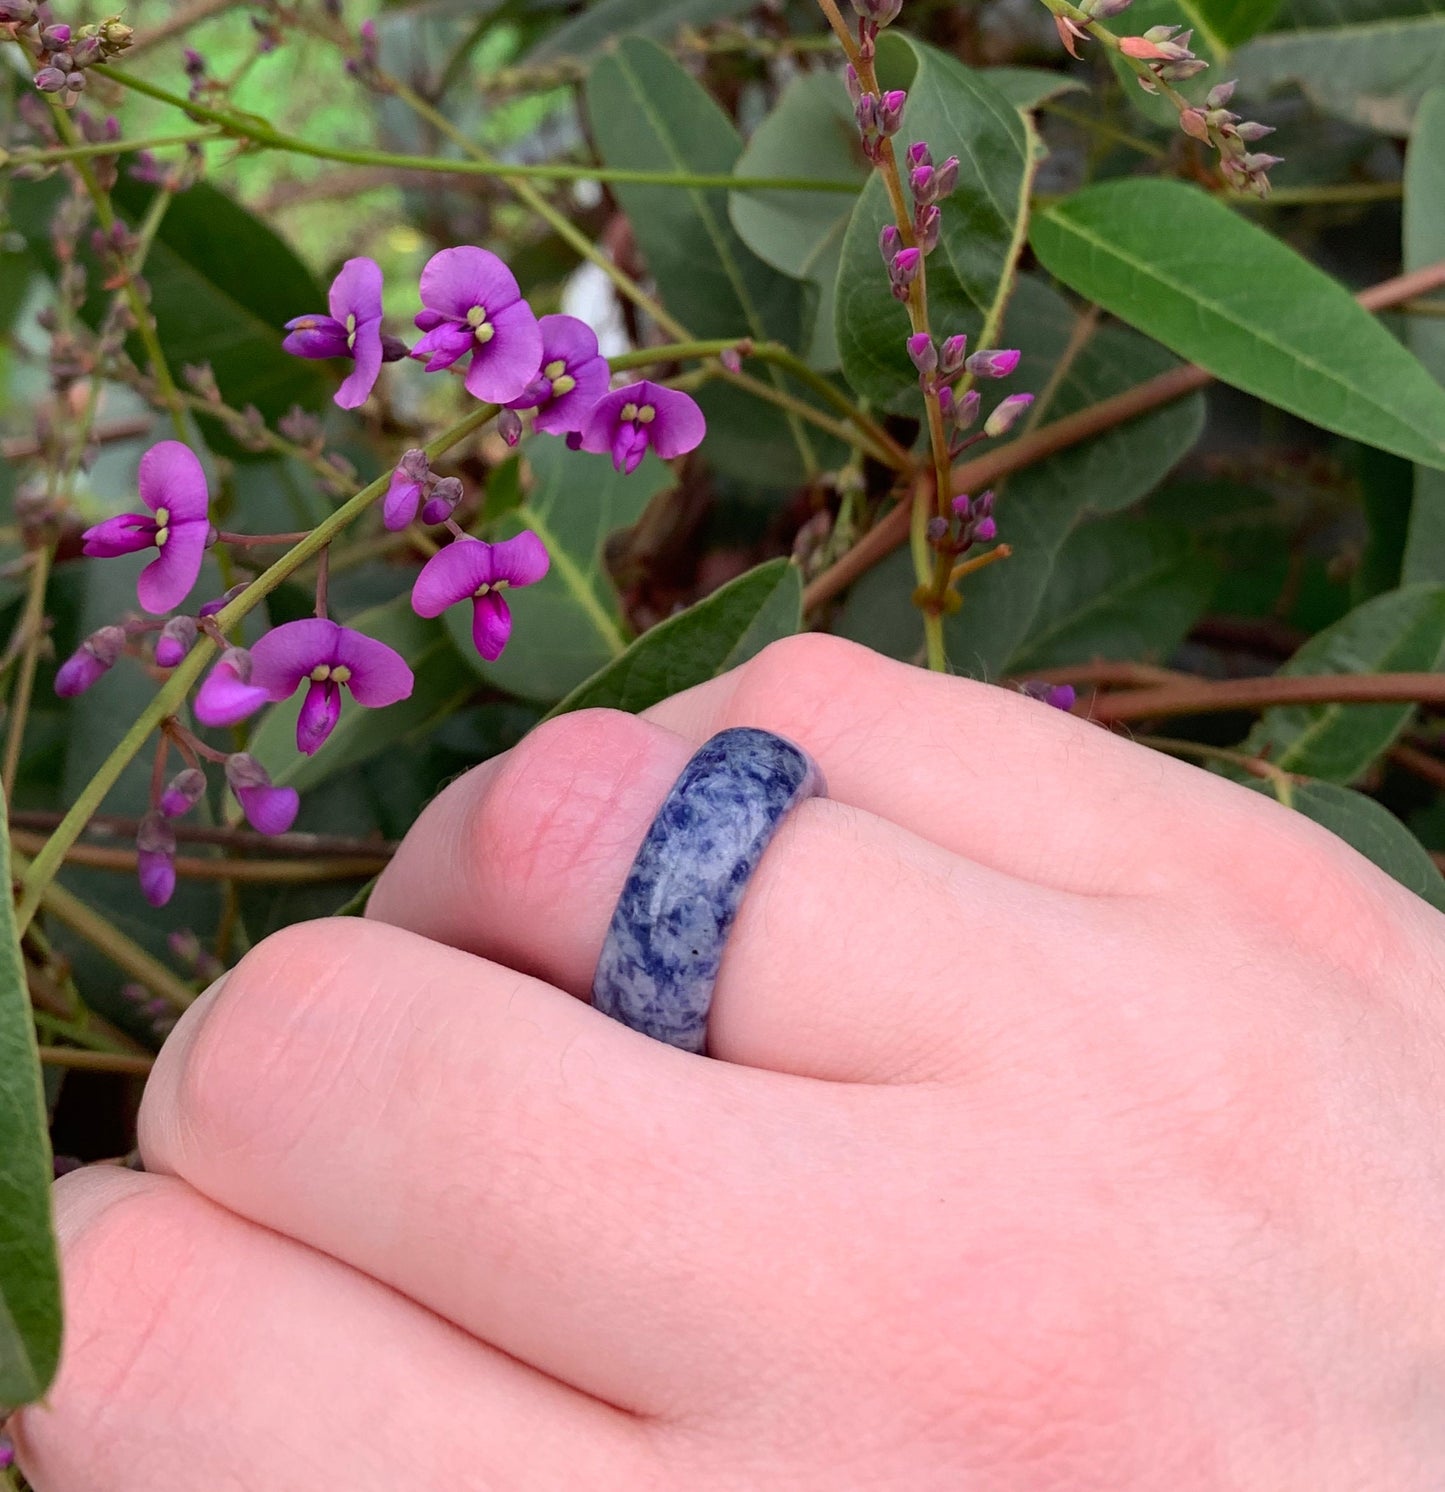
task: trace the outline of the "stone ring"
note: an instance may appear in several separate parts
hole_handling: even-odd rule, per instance
[[[803,750],[778,735],[756,728],[733,728],[712,737],[693,756],[663,802],[634,861],[610,924],[592,986],[592,1002],[598,1010],[653,1038],[698,1054],[706,1049],[708,1014],[726,940],[751,876],[784,816],[803,799],[826,794],[821,770]]]

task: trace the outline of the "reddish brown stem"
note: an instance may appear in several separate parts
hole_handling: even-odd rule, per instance
[[[1221,681],[1202,680],[1095,696],[1088,704],[1089,717],[1100,723],[1111,724],[1183,715],[1257,710],[1283,705],[1415,703],[1445,706],[1445,673],[1384,673],[1347,675],[1279,676]]]

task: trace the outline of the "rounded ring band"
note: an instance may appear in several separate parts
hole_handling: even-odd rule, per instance
[[[726,939],[751,876],[782,819],[799,802],[827,791],[819,768],[798,746],[768,731],[745,727],[726,730],[708,740],[693,756],[663,802],[632,865],[610,924],[593,983],[592,1003],[604,1013],[649,1036],[693,1053],[705,1051],[708,1014]]]

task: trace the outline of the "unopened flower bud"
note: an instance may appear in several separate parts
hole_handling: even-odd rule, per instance
[[[962,431],[970,429],[976,421],[981,407],[981,396],[978,390],[972,388],[958,401],[953,412],[953,422],[956,429]]]
[[[969,374],[977,378],[1000,379],[1008,377],[1016,370],[1021,358],[1021,351],[987,349],[978,351],[967,359],[965,366]]]
[[[100,38],[93,36],[82,39],[72,48],[71,57],[73,67],[78,69],[88,67],[101,60],[105,54]]]
[[[420,484],[429,481],[432,475],[427,454],[422,448],[409,448],[398,461],[398,467],[410,480]]]
[[[73,35],[72,28],[65,24],[52,24],[43,28],[40,33],[40,44],[47,53],[61,51],[70,45]]]
[[[118,53],[131,47],[135,31],[117,15],[109,18],[100,24],[99,37],[108,53]]]
[[[421,519],[424,524],[434,525],[442,523],[450,516],[463,496],[463,485],[459,478],[449,477],[437,481],[421,512]]]
[[[910,187],[916,204],[923,206],[936,200],[936,170],[930,164],[912,169],[910,176]]]
[[[91,688],[116,662],[126,646],[127,636],[123,627],[111,625],[101,628],[86,638],[79,648],[58,670],[54,685],[55,693],[61,697],[74,697]]]
[[[967,353],[968,340],[966,335],[958,334],[946,338],[941,346],[939,367],[943,376],[951,376],[963,368]]]
[[[204,773],[199,768],[187,768],[175,776],[167,786],[159,802],[158,811],[167,819],[185,816],[205,794],[207,784]]]
[[[1111,19],[1123,13],[1132,4],[1132,0],[1083,0],[1082,8],[1092,19],[1101,20]]]
[[[1024,393],[1012,395],[1004,399],[989,416],[984,427],[984,433],[989,438],[997,438],[1007,433],[1035,400],[1033,395]]]
[[[33,82],[36,89],[42,93],[53,94],[63,92],[67,85],[66,74],[56,67],[48,66],[39,69],[34,75]]]
[[[937,247],[941,234],[941,212],[938,206],[931,205],[922,209],[915,217],[914,230],[919,248],[924,255],[930,253]]]
[[[139,826],[136,840],[138,877],[144,897],[154,907],[164,907],[174,894],[176,880],[174,858],[176,851],[176,837],[168,822],[156,811],[145,815]]]
[[[0,24],[10,24],[23,27],[33,22],[36,15],[34,0],[0,0]]]
[[[895,255],[889,268],[891,286],[894,297],[902,301],[908,300],[912,284],[917,280],[922,264],[922,251],[916,247],[902,249]]]
[[[907,350],[914,366],[926,382],[939,366],[938,352],[931,335],[926,332],[919,332],[907,338]]]
[[[497,417],[497,430],[509,447],[514,447],[519,443],[523,428],[521,417],[514,409],[502,408]]]
[[[928,521],[926,528],[926,539],[930,546],[935,548],[948,537],[949,527],[947,520],[936,515]]]
[[[1206,107],[1212,110],[1224,109],[1231,101],[1237,86],[1237,80],[1232,80],[1215,86],[1208,94],[1206,100]]]
[[[886,264],[891,266],[896,256],[902,247],[902,236],[898,227],[891,223],[884,226],[880,232],[879,241],[880,252]]]
[[[1065,712],[1072,710],[1076,700],[1076,692],[1073,686],[1052,684],[1038,680],[1026,682],[1020,686],[1020,692],[1028,697]]]
[[[890,25],[901,12],[903,0],[852,0],[853,8],[861,18],[880,28]]]
[[[864,93],[856,68],[850,62],[845,69],[844,78],[846,87],[850,100],[856,109],[862,98]]]
[[[960,167],[959,158],[955,156],[950,156],[936,168],[935,187],[935,196],[938,201],[944,201],[954,193],[957,187]]]
[[[390,334],[383,334],[381,338],[383,363],[392,363],[404,360],[410,355],[410,349],[404,341]]]
[[[980,542],[992,542],[997,536],[997,527],[996,520],[991,517],[985,517],[972,526],[972,538]]]
[[[932,166],[933,162],[929,146],[924,142],[913,142],[907,149],[906,156],[909,167],[915,169]]]
[[[890,90],[882,96],[878,109],[877,126],[880,133],[885,136],[897,135],[902,126],[907,98],[906,90]]]
[[[156,664],[163,668],[174,668],[183,660],[195,642],[198,634],[197,621],[186,615],[178,615],[165,623],[156,642],[154,655]]]

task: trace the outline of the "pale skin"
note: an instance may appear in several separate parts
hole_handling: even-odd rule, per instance
[[[1321,829],[1267,799],[1008,692],[911,670],[836,640],[793,640],[638,719],[597,711],[561,719],[451,786],[423,816],[375,893],[369,920],[308,923],[266,940],[185,1018],[161,1055],[140,1116],[146,1175],[96,1167],[57,1184],[70,1324],[62,1370],[48,1405],[14,1421],[22,1465],[41,1492],[399,1492],[402,1488],[617,1492],[1425,1492],[1445,1483],[1445,919]],[[651,815],[692,751],[717,729],[745,723],[782,732],[816,756],[832,793],[793,812],[751,883],[722,966],[706,1059],[675,1052],[595,1013],[585,1000],[610,911]]]

